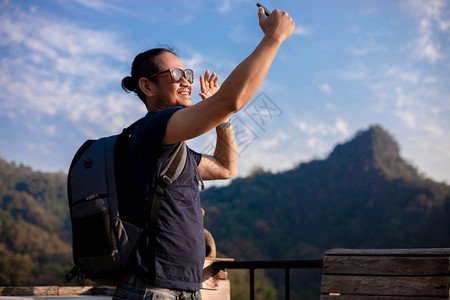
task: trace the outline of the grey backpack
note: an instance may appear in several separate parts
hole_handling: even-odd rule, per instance
[[[121,214],[127,199],[131,195],[130,188],[130,176],[127,162],[128,138],[139,121],[128,127],[121,134],[87,141],[81,146],[75,155],[69,169],[68,178],[68,198],[72,227],[73,257],[75,266],[66,276],[67,282],[76,277],[83,281],[87,278],[102,284],[114,285],[129,267],[130,257],[142,231],[137,224],[133,224]],[[145,217],[150,216],[152,221],[156,223],[159,211],[159,203],[166,187],[178,177],[185,165],[187,151],[185,143],[181,142],[161,173],[158,185],[146,205],[144,212]]]

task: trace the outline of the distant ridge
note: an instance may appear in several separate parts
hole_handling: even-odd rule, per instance
[[[358,132],[352,140],[344,144],[337,145],[328,158],[332,163],[336,162],[340,164],[342,168],[356,168],[362,171],[366,170],[375,169],[380,170],[388,179],[403,178],[403,179],[418,180],[423,179],[414,167],[407,163],[400,155],[400,149],[397,143],[391,135],[379,125],[371,126],[368,130]]]
[[[202,202],[206,212],[205,223],[216,239],[217,248],[229,256],[248,259],[263,258],[284,258],[321,257],[324,251],[333,247],[376,248],[444,247],[450,246],[450,222],[447,217],[450,213],[450,186],[424,178],[418,171],[401,157],[399,146],[391,135],[378,124],[358,133],[350,141],[337,145],[326,159],[302,163],[291,170],[280,173],[259,172],[248,177],[234,180],[229,186],[209,189],[202,193]],[[236,250],[236,245],[245,245],[242,250]]]

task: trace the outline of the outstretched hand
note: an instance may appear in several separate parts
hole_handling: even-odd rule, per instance
[[[214,71],[210,76],[210,74],[209,70],[206,70],[204,75],[200,75],[200,83],[201,93],[199,94],[202,99],[203,100],[215,94],[219,89],[219,87],[218,82],[219,78]]]
[[[266,18],[264,10],[262,7],[259,7],[258,16],[259,20],[259,24],[264,34],[282,42],[286,40],[292,34],[295,27],[295,24],[292,19],[287,12],[280,11],[276,9]]]

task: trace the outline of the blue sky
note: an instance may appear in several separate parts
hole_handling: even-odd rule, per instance
[[[385,0],[375,1],[339,0],[289,1],[272,0],[261,3],[270,9],[286,10],[296,23],[295,33],[282,46],[264,82],[247,108],[232,117],[238,139],[239,167],[238,176],[245,176],[257,165],[274,172],[288,169],[315,158],[325,158],[337,144],[348,141],[359,131],[375,124],[383,126],[399,143],[401,155],[429,178],[450,183],[450,2],[442,0]],[[186,67],[192,68],[196,75],[193,102],[199,101],[198,77],[207,68],[219,74],[220,82],[254,49],[263,35],[258,24],[256,2],[243,0],[207,1],[154,1],[78,0],[14,1],[0,0],[0,155],[9,161],[25,164],[41,171],[66,171],[75,152],[84,140],[114,134],[145,114],[144,106],[134,95],[123,92],[120,86],[121,79],[129,74],[132,60],[137,53],[162,45],[170,45],[176,49]],[[187,143],[198,151],[211,152],[215,136],[213,132]]]

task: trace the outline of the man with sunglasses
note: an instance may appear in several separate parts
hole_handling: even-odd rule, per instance
[[[229,117],[241,109],[250,101],[262,82],[281,44],[291,35],[295,25],[287,13],[276,10],[266,17],[261,7],[258,14],[259,23],[264,35],[260,43],[250,55],[234,69],[219,89],[218,78],[215,73],[206,72],[200,79],[202,101],[194,105],[191,100],[194,77],[193,71],[186,68],[176,54],[172,50],[159,48],[150,50],[137,55],[132,64],[131,75],[123,79],[122,86],[126,91],[135,92],[146,106],[148,113],[139,123],[130,136],[129,147],[129,162],[131,171],[132,193],[129,206],[135,217],[140,217],[147,198],[154,190],[159,173],[180,142],[197,137],[215,128],[217,135],[216,147],[213,155],[200,154],[189,149],[189,155],[182,173],[172,184],[167,187],[162,197],[157,225],[152,227],[148,220],[142,220],[144,231],[133,255],[131,269],[119,284],[113,299],[200,299],[199,291],[202,279],[202,271],[205,255],[205,244],[198,183],[202,180],[227,179],[236,174],[236,145]]]

